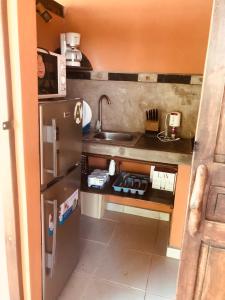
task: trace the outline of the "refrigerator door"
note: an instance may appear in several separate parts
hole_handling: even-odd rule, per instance
[[[41,194],[42,218],[42,265],[43,287],[43,300],[56,300],[74,269],[77,263],[79,250],[79,235],[80,213],[80,194],[79,190],[80,182],[80,166],[66,176],[54,184]]]
[[[70,168],[74,166],[79,162],[81,157],[82,123],[82,99],[75,99],[73,100],[64,100],[54,101],[40,102],[39,107],[40,137],[40,146],[41,168],[41,184],[42,188],[46,186],[53,180],[58,177],[64,176]]]

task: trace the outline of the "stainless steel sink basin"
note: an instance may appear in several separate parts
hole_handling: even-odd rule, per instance
[[[118,146],[133,147],[137,142],[142,135],[141,133],[124,132],[110,131],[100,131],[102,132],[94,133],[92,132],[83,137],[83,141],[85,142],[89,142],[105,144]]]
[[[94,135],[94,138],[97,139],[109,141],[129,142],[133,140],[134,139],[134,135],[130,133],[114,132],[99,132]]]

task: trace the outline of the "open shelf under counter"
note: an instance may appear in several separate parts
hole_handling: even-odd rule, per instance
[[[101,194],[105,196],[104,199],[105,201],[119,204],[124,205],[147,209],[157,211],[168,213],[172,213],[173,209],[174,201],[174,194],[171,192],[153,189],[152,188],[150,183],[148,188],[144,195],[142,196],[135,194],[120,192],[115,192],[112,186],[115,180],[116,180],[116,176],[111,177],[109,183],[108,181],[102,189],[88,187],[87,180],[87,175],[82,175],[81,186],[81,191],[91,193],[97,194]]]

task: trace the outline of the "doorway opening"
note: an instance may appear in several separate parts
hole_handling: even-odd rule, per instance
[[[177,196],[178,201],[175,200],[172,213],[154,209],[151,216],[145,212],[135,215],[134,211],[129,213],[127,206],[136,206],[123,202],[117,201],[111,197],[102,199],[98,193],[90,193],[90,196],[82,194],[81,207],[83,214],[81,218],[81,246],[80,257],[77,268],[68,283],[61,295],[61,299],[69,299],[74,296],[88,298],[93,297],[105,299],[107,296],[111,297],[110,290],[115,299],[123,299],[127,297],[133,299],[175,299],[176,279],[178,267],[178,259],[184,225],[187,203],[188,188],[190,179],[190,163],[188,170],[182,171],[177,163],[178,175],[180,171],[180,181],[177,185],[176,192],[180,191],[180,197]],[[92,97],[87,84],[82,81],[78,77],[83,75],[75,76],[67,81],[70,85],[69,96]],[[87,213],[88,209],[88,201],[92,210],[97,210],[97,215]],[[198,75],[194,77],[192,82],[201,81]],[[89,83],[93,85],[93,89],[97,90],[98,83]],[[163,215],[159,215],[164,213],[169,215],[168,219]],[[183,99],[186,105],[190,99]],[[82,190],[82,193],[88,193],[88,190]],[[94,99],[93,106],[97,105]],[[85,94],[86,90],[90,94]],[[82,285],[82,291],[79,291]],[[176,92],[180,89],[176,88]],[[154,214],[155,210],[158,214]],[[173,256],[177,258],[167,257]],[[80,84],[83,88],[79,87]]]

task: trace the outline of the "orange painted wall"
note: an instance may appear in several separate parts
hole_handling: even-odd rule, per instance
[[[60,37],[59,39],[60,32],[64,32],[66,30],[65,27],[65,19],[62,18],[56,15],[52,14],[55,17],[48,23],[46,23],[38,14],[37,17],[37,43],[38,47],[44,48],[53,51],[59,47],[60,47]]]
[[[179,165],[178,168],[178,173],[176,186],[176,190],[174,208],[172,217],[171,228],[170,238],[169,245],[171,247],[177,248],[181,248],[183,236],[184,227],[185,223],[186,210],[188,201],[189,185],[190,181],[191,167],[190,165]]]
[[[66,14],[65,21],[54,19],[51,24],[45,24],[38,16],[38,44],[50,48],[51,44],[54,49],[59,40],[59,33],[65,30],[69,31],[73,31],[81,33],[81,48],[90,60],[95,70],[134,72],[141,72],[145,71],[154,72],[177,73],[186,73],[199,74],[203,72],[204,63],[207,44],[211,10],[212,0],[190,0],[186,1],[176,0],[170,0],[166,1],[162,0],[125,0],[121,1],[115,0],[75,0],[57,0],[66,7]]]

